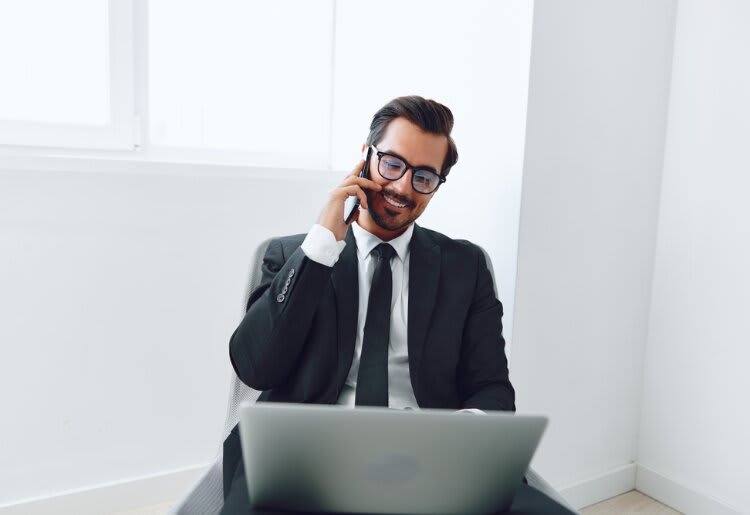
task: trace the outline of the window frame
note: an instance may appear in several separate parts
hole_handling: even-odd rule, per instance
[[[109,150],[134,150],[138,145],[138,118],[135,114],[135,72],[134,49],[135,42],[134,9],[134,0],[108,0],[109,64],[109,123],[103,126],[50,122],[10,120],[0,120],[0,146],[40,147],[70,149]]]

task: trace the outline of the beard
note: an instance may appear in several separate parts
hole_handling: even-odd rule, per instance
[[[406,204],[408,208],[413,209],[414,205],[409,199],[389,190],[384,189],[379,193],[368,190],[366,192],[369,208],[368,212],[370,217],[374,223],[383,229],[390,231],[397,231],[407,227],[416,220],[412,213],[404,213],[388,209],[386,201],[381,213],[373,207],[377,204],[374,201],[375,197],[382,194],[386,194],[391,197],[400,202]]]

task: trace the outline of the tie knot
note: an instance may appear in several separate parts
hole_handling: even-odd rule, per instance
[[[390,260],[395,254],[395,250],[390,244],[386,243],[381,243],[373,249],[372,253],[376,256],[382,261],[390,262]]]

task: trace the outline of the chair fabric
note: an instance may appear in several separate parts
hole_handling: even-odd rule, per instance
[[[529,485],[535,488],[573,512],[577,512],[562,496],[556,489],[537,473],[533,469],[529,468],[526,474],[526,479]],[[484,248],[480,247],[485,257],[486,264],[493,280],[493,286],[495,291],[495,295],[499,298],[498,294],[497,283],[491,259],[489,255]]]
[[[222,454],[223,442],[239,420],[239,406],[245,402],[255,402],[259,396],[261,392],[250,388],[241,381],[230,365],[231,373],[229,395],[223,437],[216,458],[187,494],[169,510],[170,515],[218,515],[223,507],[223,467]],[[244,299],[246,303],[250,295],[259,284],[262,276],[262,271],[261,267],[266,250],[271,240],[267,239],[260,243],[256,248],[250,264],[250,278]],[[530,468],[527,472],[526,477],[528,484],[574,512],[576,511],[551,485],[538,474]],[[494,272],[490,257],[483,248],[487,266],[493,279],[493,284],[497,296],[497,287]],[[243,306],[242,317],[246,308]]]
[[[227,359],[230,370],[230,384],[223,436],[219,446],[218,452],[213,462],[191,489],[180,501],[173,506],[169,513],[175,515],[218,515],[222,509],[224,504],[223,485],[223,442],[239,420],[239,406],[245,402],[255,402],[259,396],[261,392],[250,388],[239,379]],[[271,240],[267,239],[260,243],[256,248],[251,259],[248,286],[244,296],[245,304],[254,289],[259,285],[262,276],[261,265],[267,248]],[[243,304],[242,317],[246,308]]]

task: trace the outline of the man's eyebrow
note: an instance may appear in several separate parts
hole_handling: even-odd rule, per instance
[[[420,169],[427,169],[437,173],[437,169],[435,167],[428,165],[417,165],[413,166],[402,156],[398,153],[394,151],[390,150],[380,150],[382,153],[395,156],[402,160],[406,163],[413,168]]]

